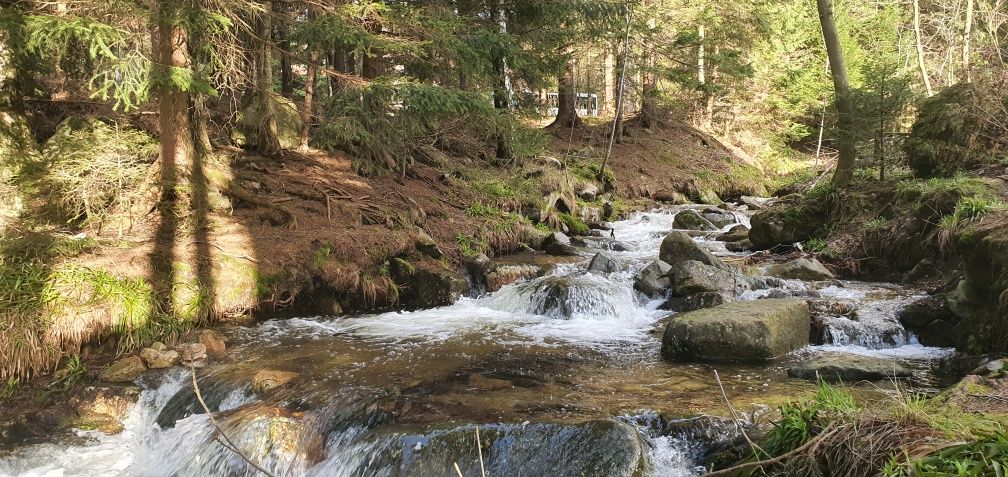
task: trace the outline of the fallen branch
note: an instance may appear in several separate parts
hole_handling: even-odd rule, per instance
[[[811,448],[816,447],[822,442],[836,433],[840,429],[831,427],[799,447],[782,455],[767,459],[753,462],[749,462],[705,474],[704,477],[709,477],[728,476],[733,475],[741,471],[753,468],[760,468],[779,463],[791,457],[799,454]]]
[[[724,388],[720,379],[718,371],[714,370],[715,379],[720,389],[721,394],[732,416],[734,424],[743,436],[749,445],[754,455],[766,454],[765,452],[750,439],[741,423],[741,420],[727,396]]]
[[[240,456],[246,462],[251,466],[265,475],[269,477],[275,477],[273,474],[258,465],[242,452],[237,447],[224,431],[217,423],[213,415],[208,408],[201,394],[201,392],[196,380],[195,367],[191,367],[192,385],[198,401],[209,419],[211,424],[215,428],[219,435],[218,441],[226,448]]]

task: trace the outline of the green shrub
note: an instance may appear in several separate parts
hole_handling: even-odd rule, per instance
[[[558,212],[560,218],[567,227],[570,232],[575,235],[587,235],[590,231],[590,229],[586,223],[579,218],[567,213]]]

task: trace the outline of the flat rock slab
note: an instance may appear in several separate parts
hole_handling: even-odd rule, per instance
[[[669,360],[746,362],[771,360],[807,345],[811,328],[810,311],[806,301],[798,299],[770,299],[729,303],[712,308],[688,312],[677,316],[667,325],[662,342],[662,355]]]
[[[822,379],[828,382],[837,382],[852,383],[860,381],[876,381],[895,378],[904,378],[913,376],[911,370],[893,359],[889,358],[866,356],[854,354],[830,352],[816,355],[790,368],[788,372],[789,376],[814,381]]]

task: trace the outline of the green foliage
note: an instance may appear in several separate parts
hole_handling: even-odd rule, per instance
[[[828,248],[828,244],[826,240],[821,238],[813,238],[808,240],[804,243],[804,247],[805,251],[812,253],[824,253]]]
[[[786,403],[780,407],[781,418],[775,422],[772,428],[760,445],[763,455],[755,457],[763,458],[777,456],[798,448],[803,444],[819,430],[816,426],[822,424],[818,421],[826,416],[848,415],[858,411],[858,407],[852,395],[843,389],[831,386],[824,381],[820,380],[816,391],[810,400]]]
[[[329,242],[323,242],[314,252],[312,263],[315,269],[319,269],[323,268],[330,258],[335,247]]]
[[[995,209],[1002,208],[1006,205],[998,200],[993,200],[987,197],[977,196],[971,196],[967,197],[963,197],[957,202],[953,213],[942,217],[940,227],[945,230],[953,230],[957,229],[962,225],[969,222],[974,221],[985,215]]]
[[[934,454],[901,465],[895,458],[883,469],[883,475],[890,477],[928,477],[947,476],[978,477],[982,476],[1001,477],[1008,471],[1008,436],[1003,432],[971,442],[945,448]]]
[[[101,226],[114,213],[128,213],[131,206],[148,197],[150,192],[142,187],[147,179],[150,166],[158,156],[158,143],[146,134],[131,128],[112,127],[96,119],[72,117],[63,122],[43,149],[44,165],[43,179],[50,190],[43,190],[53,203],[59,219],[65,223]]]
[[[501,215],[502,211],[497,207],[485,205],[481,203],[474,203],[467,210],[468,215],[478,218],[482,218],[495,217]]]
[[[485,241],[479,240],[468,234],[462,233],[456,234],[456,242],[461,253],[466,256],[477,255],[484,252],[488,247]]]
[[[560,218],[566,226],[569,232],[575,235],[586,235],[591,231],[587,224],[579,218],[568,213],[558,212]]]
[[[8,399],[12,397],[17,391],[20,385],[20,378],[15,377],[11,377],[6,380],[2,391],[0,391],[0,399]]]
[[[921,103],[918,112],[918,116],[903,146],[909,164],[919,177],[948,176],[979,165],[998,161],[999,151],[998,143],[1008,139],[1008,131],[990,116],[990,112],[979,105],[1008,104],[1008,95],[989,86],[967,83],[950,87]]]

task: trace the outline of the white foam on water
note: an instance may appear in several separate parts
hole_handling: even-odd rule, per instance
[[[926,360],[935,360],[944,358],[954,354],[956,349],[950,348],[929,347],[914,342],[900,346],[887,348],[872,348],[855,345],[826,345],[810,346],[800,351],[809,353],[824,352],[833,352],[854,354],[875,357]]]

